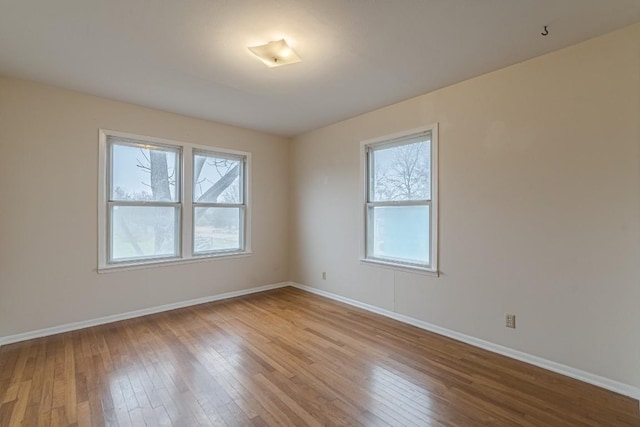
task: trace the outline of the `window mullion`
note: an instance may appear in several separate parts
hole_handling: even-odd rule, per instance
[[[372,151],[371,147],[367,147],[367,160],[366,164],[367,170],[367,178],[366,183],[367,187],[366,192],[367,202],[374,200],[373,193],[374,190],[373,175],[372,173],[374,165],[374,156],[372,156]]]
[[[240,208],[245,206],[245,204],[240,204],[242,203],[237,204],[223,203],[201,202],[193,202],[193,206],[195,207],[202,208],[217,207],[222,208]]]
[[[181,234],[182,236],[181,243],[182,241],[181,255],[188,258],[192,256],[194,251],[193,242],[194,218],[194,206],[193,202],[194,186],[194,174],[193,155],[194,151],[192,147],[187,146],[183,148],[183,157],[182,161],[183,167],[183,178],[182,209],[183,209]]]
[[[425,206],[431,204],[431,200],[408,200],[404,201],[373,201],[367,202],[367,206],[374,207],[393,207],[395,206],[399,207],[404,206]]]
[[[141,201],[119,200],[109,200],[107,203],[114,206],[121,206],[144,207],[146,206],[151,207],[180,207],[181,203],[177,202],[148,201]]]

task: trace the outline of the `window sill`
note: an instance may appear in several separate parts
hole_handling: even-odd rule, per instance
[[[156,260],[145,262],[138,262],[118,264],[99,266],[97,270],[98,274],[103,274],[115,272],[163,267],[176,265],[197,263],[215,260],[242,258],[248,257],[252,255],[252,252],[249,251],[245,252],[240,252],[200,255],[194,256],[190,258],[186,258],[165,260]]]
[[[384,268],[411,273],[426,275],[430,276],[439,277],[440,274],[438,270],[429,269],[429,268],[397,263],[387,261],[368,259],[360,259],[360,263],[364,265],[374,266]]]

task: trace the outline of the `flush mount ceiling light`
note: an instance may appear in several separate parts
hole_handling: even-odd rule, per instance
[[[286,42],[284,39],[276,41],[272,41],[264,45],[249,47],[248,49],[268,67],[276,67],[301,62],[301,60],[293,50]]]

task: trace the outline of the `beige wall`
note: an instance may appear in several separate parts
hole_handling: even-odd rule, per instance
[[[640,24],[626,29],[471,80],[299,136],[292,147],[292,280],[408,316],[634,386],[640,384]],[[359,175],[359,141],[433,123],[440,123],[440,267],[443,274],[439,278],[400,272],[359,264],[358,240],[362,208]],[[517,314],[517,330],[504,328],[505,312]],[[327,271],[327,281],[321,279],[321,271]]]
[[[0,337],[115,314],[288,280],[288,211],[282,207],[288,205],[289,159],[289,141],[285,139],[46,86],[0,77]],[[97,274],[97,198],[98,132],[100,128],[252,152],[252,201],[253,205],[252,236],[253,256],[246,258],[220,260],[103,274]]]

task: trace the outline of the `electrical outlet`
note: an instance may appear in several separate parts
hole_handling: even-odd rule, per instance
[[[326,272],[322,272],[322,280],[326,280]]]
[[[515,314],[506,314],[506,322],[505,326],[508,328],[512,328],[515,329],[516,327],[516,318]]]

